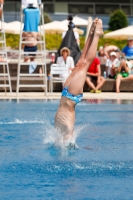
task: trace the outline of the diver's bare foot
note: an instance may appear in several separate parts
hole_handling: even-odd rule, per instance
[[[103,33],[102,24],[102,20],[100,19],[99,18],[96,22],[95,34],[100,37],[101,36],[105,33]]]
[[[96,24],[98,20],[98,18],[94,19],[94,20],[91,26],[89,33],[89,35],[93,35],[94,32],[96,27]]]

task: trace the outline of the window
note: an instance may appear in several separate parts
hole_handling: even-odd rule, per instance
[[[93,5],[82,5],[78,4],[80,5],[74,4],[68,4],[68,12],[71,13],[76,14],[80,13],[83,14],[81,13],[86,14],[93,14]]]
[[[108,4],[104,5],[98,5],[97,3],[96,8],[96,14],[109,14],[115,10],[118,9],[120,9],[119,5],[111,5],[113,4],[109,5]]]
[[[128,6],[122,5],[121,8],[126,15],[131,15],[131,11],[130,6]]]
[[[60,0],[55,0],[55,2],[62,2],[62,3],[64,2],[67,3],[65,2],[70,3],[73,2],[71,3],[77,2],[81,2],[81,0],[66,0],[64,1]],[[83,0],[83,2],[87,2],[88,4],[88,0]],[[90,3],[90,2],[89,1],[89,3]]]
[[[59,2],[72,3],[77,2],[90,3],[90,4],[95,3],[99,3],[99,0],[81,0],[83,1],[79,0],[55,0],[55,2]],[[118,3],[116,4],[121,3],[129,3],[130,5],[131,1],[129,0],[110,0],[112,1],[108,0],[101,0],[100,2],[101,4],[106,3]]]
[[[15,12],[16,4],[17,3],[13,2],[11,3],[7,2],[5,3],[3,8],[4,12]],[[20,10],[20,9],[19,8],[19,10]]]
[[[53,13],[54,11],[54,5],[52,4],[48,4],[44,3],[44,12],[49,13]]]
[[[54,1],[52,0],[42,0],[43,3],[52,2]]]

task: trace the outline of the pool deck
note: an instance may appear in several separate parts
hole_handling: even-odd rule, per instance
[[[52,95],[48,93],[47,92],[47,96],[42,92],[20,92],[18,95],[18,97],[14,91],[12,94],[11,94],[7,92],[6,94],[3,92],[1,92],[0,95],[0,99],[8,99],[6,100],[11,99],[41,99],[39,100],[48,99],[46,100],[51,99],[60,99],[61,93],[54,92]],[[124,99],[129,100],[127,99],[133,100],[133,93],[129,92],[123,92],[119,93],[111,92],[104,92],[97,94],[98,93],[93,93],[85,92],[83,96],[83,99]]]

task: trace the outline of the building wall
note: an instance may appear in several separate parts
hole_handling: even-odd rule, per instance
[[[117,9],[122,9],[128,17],[129,21],[129,24],[132,24],[133,18],[132,20],[133,14],[133,0],[106,0],[100,0],[102,1],[94,0],[64,0],[66,1],[60,0],[41,0],[44,4],[44,11],[48,13],[52,19],[53,20],[64,20],[68,14],[77,15],[86,19],[88,18],[88,15],[93,17],[97,16],[102,18],[105,26],[107,26],[110,13]],[[20,20],[20,9],[21,1],[15,0],[6,0],[4,7],[5,21],[7,22],[16,20]]]

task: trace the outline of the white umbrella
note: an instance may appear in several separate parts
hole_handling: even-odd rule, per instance
[[[104,35],[104,38],[121,39],[119,40],[126,39],[129,37],[133,37],[133,25],[132,25],[121,29],[119,29],[115,31],[113,31]]]
[[[44,25],[39,26],[39,30],[41,30],[43,35],[43,30],[46,32],[44,33],[49,33],[53,34],[57,33],[55,34],[60,34],[67,31],[68,29],[68,25],[63,23],[59,21],[55,21],[48,23]],[[78,34],[82,34],[85,32],[83,30],[76,28],[74,28],[74,31],[80,33]]]
[[[23,30],[24,23],[23,25],[23,23],[21,24],[22,23],[18,21],[14,21],[12,22],[6,23],[4,27],[5,33],[18,34],[20,34],[21,26]]]
[[[53,33],[60,34],[65,31],[67,31],[68,27],[64,24],[64,25],[59,21],[55,21],[48,23],[44,25],[39,26],[39,30],[42,30],[43,31],[44,29],[45,33],[48,33],[55,34]]]
[[[73,17],[73,20],[72,20],[76,27],[77,26],[87,26],[88,22],[86,19],[81,18],[77,16]],[[67,20],[64,20],[62,21],[61,22],[68,25],[69,21]]]
[[[80,34],[78,35],[83,35],[84,34],[84,30],[80,29],[76,27],[72,30],[75,32],[78,32]]]
[[[4,29],[7,24],[6,22],[0,21],[0,29]]]

